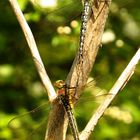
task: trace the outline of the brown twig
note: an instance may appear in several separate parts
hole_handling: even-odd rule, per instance
[[[54,100],[57,96],[49,78],[45,70],[45,68],[42,61],[39,53],[37,47],[35,40],[29,26],[28,25],[25,18],[24,17],[24,16],[17,2],[17,0],[9,0],[10,3],[16,17],[21,27],[24,34],[29,47],[34,61],[36,67],[41,79],[44,86],[48,94],[49,100],[50,102],[54,101]]]
[[[102,104],[101,104],[93,115],[92,117],[85,128],[82,132],[80,136],[80,140],[87,140],[91,133],[94,129],[94,128],[98,122],[99,118],[100,119],[104,112],[115,97],[120,90],[122,90],[122,89],[126,84],[129,80],[133,74],[136,66],[140,59],[140,47],[138,50],[131,60],[128,65],[118,79],[114,85],[109,92],[109,94],[105,99]]]
[[[94,10],[90,19],[87,26],[87,34],[85,39],[85,43],[84,47],[83,56],[84,61],[82,65],[80,64],[79,66],[79,59],[78,61],[79,55],[79,51],[77,54],[70,71],[66,80],[66,84],[71,87],[73,87],[77,86],[77,94],[78,98],[80,96],[80,92],[82,89],[82,88],[86,83],[90,72],[92,68],[95,61],[96,56],[99,49],[101,45],[101,40],[104,29],[105,24],[108,13],[109,6],[111,1],[109,1],[107,5],[106,2],[99,2],[98,9],[94,4],[92,8]],[[56,137],[56,133],[57,134],[59,135],[62,132],[56,126],[57,120],[59,123],[59,119],[60,119],[61,123],[59,127],[61,128],[61,127],[65,126],[63,130],[64,134],[65,134],[67,127],[68,122],[66,116],[64,116],[64,113],[62,113],[65,110],[62,111],[61,109],[62,116],[59,113],[61,112],[57,109],[57,107],[62,105],[58,104],[57,104],[55,108],[55,105],[49,118],[49,126],[46,135],[46,139],[44,140],[60,140],[59,138],[60,137]],[[66,139],[64,135],[62,139],[60,139],[62,140]],[[58,117],[56,114],[59,114],[59,118]],[[65,121],[62,121],[62,117],[64,120]],[[56,132],[59,131],[59,134]],[[52,130],[54,131],[52,134]],[[78,80],[78,85],[77,83]]]
[[[106,4],[105,0],[104,2],[98,2],[98,8],[97,6],[93,4],[92,8],[92,12],[93,11],[87,26],[87,32],[85,40],[85,44],[83,50],[83,63],[81,62],[83,64],[79,64],[79,52],[77,54],[70,71],[66,80],[67,85],[69,85],[72,87],[77,87],[77,97],[79,97],[81,93],[82,88],[86,83],[89,75],[93,67],[98,51],[101,46],[101,40],[105,25],[106,20],[108,15],[109,7],[109,6],[111,3],[111,1],[110,1]],[[77,78],[78,80],[78,85],[77,82]]]

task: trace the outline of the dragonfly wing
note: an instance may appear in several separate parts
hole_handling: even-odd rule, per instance
[[[18,138],[21,140],[30,137],[30,138],[34,136],[35,135],[40,135],[40,130],[41,128],[42,130],[44,123],[46,127],[47,116],[49,109],[48,106],[48,102],[30,111],[23,114],[17,116],[10,120],[8,124],[8,128],[10,128],[13,133],[12,132],[13,136],[13,137]]]

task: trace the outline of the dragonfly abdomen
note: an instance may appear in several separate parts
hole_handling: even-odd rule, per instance
[[[79,140],[79,134],[76,121],[74,117],[72,116],[74,116],[72,110],[67,110],[67,114],[69,119],[69,124],[70,126],[75,140]]]
[[[87,27],[87,24],[89,17],[91,9],[91,8],[90,4],[88,0],[85,0],[84,3],[84,8],[81,19],[82,20],[81,23],[80,37],[79,48],[79,53],[82,58],[83,56],[83,49],[85,40],[85,36]]]
[[[66,97],[62,95],[61,96],[60,98],[65,109],[69,120],[69,124],[72,131],[73,137],[74,135],[74,140],[79,140],[79,134],[76,121],[73,114],[71,106],[69,102],[69,99]]]

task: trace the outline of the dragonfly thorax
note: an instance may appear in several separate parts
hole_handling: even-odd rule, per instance
[[[63,88],[58,90],[57,89],[57,94],[60,95],[65,95],[65,89]]]

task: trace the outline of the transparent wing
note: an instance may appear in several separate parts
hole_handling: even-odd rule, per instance
[[[48,107],[48,102],[30,111],[23,114],[17,116],[13,118],[9,121],[8,126],[11,130],[14,137],[15,138],[22,140],[29,139],[40,140],[42,138],[43,140],[44,136],[45,132],[44,132],[46,127],[48,112],[50,107]]]
[[[80,98],[77,102],[74,109],[74,112],[77,117],[77,121],[79,117],[81,118],[82,116],[85,120],[85,118],[84,118],[86,114],[86,116],[87,122],[88,120],[98,107],[104,100],[107,97],[105,96],[110,96],[110,94],[108,94],[108,93],[105,89],[101,89],[101,88],[97,86],[95,80],[90,80],[85,87],[84,91]]]

